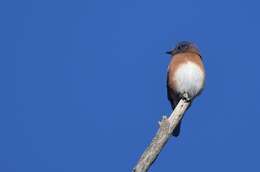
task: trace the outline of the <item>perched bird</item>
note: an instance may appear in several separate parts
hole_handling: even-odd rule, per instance
[[[168,67],[167,78],[167,89],[168,99],[171,104],[173,110],[175,107],[182,98],[186,99],[187,101],[191,101],[200,94],[204,86],[205,78],[205,71],[201,55],[197,47],[191,42],[184,41],[177,44],[175,48],[167,53],[171,55],[171,61]],[[172,135],[176,137],[179,135],[180,132],[181,120],[173,132]]]

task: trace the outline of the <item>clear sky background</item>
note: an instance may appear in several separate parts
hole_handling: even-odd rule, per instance
[[[234,171],[238,172],[251,171],[260,171],[260,125],[259,90],[260,86],[259,57],[260,41],[259,2],[246,0],[242,1],[174,0],[157,1],[153,0],[80,0],[68,1],[64,0],[26,1],[0,1],[0,70],[1,82],[0,101],[0,172],[101,172],[106,171],[123,172],[130,171],[158,129],[158,122],[162,116],[171,112],[166,93],[166,71],[170,58],[164,53],[174,46],[178,41],[187,40],[193,41],[200,47],[204,60],[207,73],[206,86],[201,96],[197,98],[185,116],[180,137],[170,140],[152,168],[150,172],[175,171],[196,171],[205,172]]]

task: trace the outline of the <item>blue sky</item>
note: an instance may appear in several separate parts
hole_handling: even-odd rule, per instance
[[[162,116],[171,112],[166,96],[166,69],[170,59],[165,53],[179,41],[186,40],[194,41],[201,49],[207,73],[206,87],[201,96],[197,98],[185,116],[180,137],[170,140],[152,168],[150,172],[169,171],[235,171],[239,172],[250,171],[259,171],[260,148],[259,125],[260,118],[259,101],[259,52],[260,29],[259,16],[259,1],[209,1],[203,0],[169,1],[142,0],[122,1],[117,0],[55,1],[28,1],[0,1],[0,47],[1,104],[0,113],[0,172],[43,172],[130,171],[158,129],[157,123]]]

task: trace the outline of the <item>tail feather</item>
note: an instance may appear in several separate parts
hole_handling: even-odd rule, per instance
[[[181,120],[179,123],[173,131],[172,134],[174,137],[178,137],[180,133],[181,124]]]

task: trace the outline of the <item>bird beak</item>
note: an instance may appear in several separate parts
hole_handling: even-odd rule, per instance
[[[170,54],[171,56],[172,52],[173,51],[167,51],[166,54]]]

